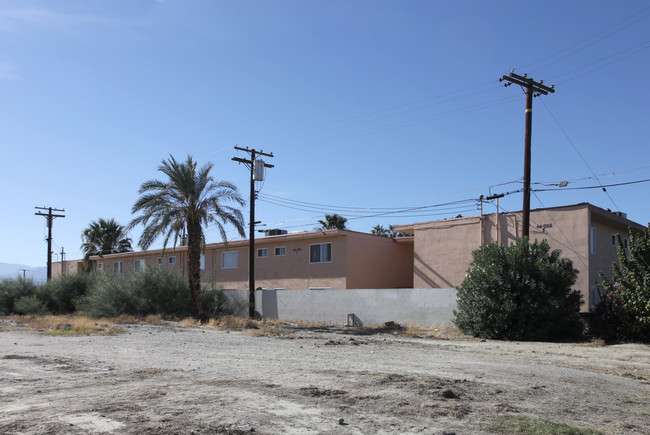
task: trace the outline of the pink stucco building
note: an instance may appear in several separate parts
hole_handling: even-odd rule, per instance
[[[612,263],[617,260],[615,235],[620,234],[626,244],[629,238],[629,228],[642,230],[643,226],[627,219],[623,213],[608,211],[587,203],[575,205],[532,210],[530,217],[530,240],[548,240],[551,249],[560,249],[563,256],[572,260],[574,266],[579,272],[575,286],[583,295],[583,312],[593,308],[599,299],[596,284],[600,281],[598,271],[611,277]],[[461,285],[472,259],[472,252],[484,243],[497,242],[508,246],[522,236],[522,211],[442,220],[396,226],[396,230],[414,234],[414,246],[413,283],[415,288],[447,288]]]
[[[352,289],[375,288],[413,288],[412,266],[413,262],[412,242],[404,238],[395,239],[345,230],[324,230],[322,231],[301,232],[255,238],[255,272],[256,288],[271,289]],[[237,240],[232,242],[207,244],[201,259],[202,279],[204,283],[220,284],[224,289],[248,289],[249,240]],[[122,253],[91,257],[97,264],[98,269],[120,274],[127,274],[138,268],[159,266],[184,272],[187,261],[187,247],[169,247],[164,250]]]
[[[493,242],[509,245],[522,235],[522,215],[521,211],[432,221],[396,226],[396,230],[414,236],[393,238],[345,230],[307,231],[256,238],[255,243],[255,276],[257,288],[294,290],[319,289],[453,288],[461,284],[472,260],[472,252],[482,244]],[[626,244],[629,239],[629,229],[643,230],[643,226],[626,218],[625,214],[606,210],[587,203],[532,210],[530,218],[530,239],[547,239],[552,249],[561,249],[564,257],[571,259],[579,273],[575,286],[583,295],[583,312],[592,309],[599,300],[596,284],[600,281],[598,272],[610,276],[613,262],[617,260],[615,235],[620,234]],[[227,243],[214,243],[206,245],[201,261],[202,282],[227,289],[248,290],[248,240],[238,240]],[[163,250],[132,252],[91,257],[100,270],[125,275],[141,267],[163,267],[182,272],[186,270],[187,248],[182,246]]]

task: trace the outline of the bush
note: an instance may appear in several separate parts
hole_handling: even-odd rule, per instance
[[[187,278],[175,272],[159,268],[152,267],[125,277],[109,274],[98,274],[95,282],[87,294],[78,300],[77,307],[80,312],[93,317],[114,317],[124,314],[141,317],[158,314],[175,317],[188,317],[191,312],[191,304],[189,288]],[[202,303],[204,314],[208,317],[216,317],[223,311],[224,301],[221,292],[217,290],[202,290]]]
[[[37,287],[36,286],[31,279],[24,279],[20,277],[14,279],[3,279],[0,283],[0,315],[8,315],[16,312],[15,309],[15,303],[21,298],[35,295]]]
[[[96,274],[92,273],[78,273],[74,274],[65,274],[49,281],[37,290],[37,294],[44,303],[48,311],[59,314],[65,314],[74,312],[76,307],[76,301],[87,293],[89,288],[92,287],[96,279]]]
[[[454,321],[462,332],[482,338],[514,340],[554,340],[578,335],[581,331],[579,312],[581,297],[579,292],[570,289],[576,280],[578,271],[574,269],[571,260],[560,258],[561,250],[555,250],[549,253],[550,247],[547,241],[529,243],[528,238],[522,238],[508,248],[494,243],[484,245],[473,252],[473,259],[465,279],[458,289],[457,308]]]
[[[21,315],[26,315],[43,314],[47,312],[45,305],[35,294],[31,296],[24,296],[17,300],[14,305],[14,312]]]
[[[592,326],[592,333],[607,339],[650,341],[650,231],[647,227],[643,232],[638,233],[630,230],[629,254],[625,250],[621,237],[617,235],[618,245],[617,249],[619,264],[613,263],[613,278],[610,282],[601,272],[600,276],[602,281],[598,286],[606,292],[596,308],[595,320]]]

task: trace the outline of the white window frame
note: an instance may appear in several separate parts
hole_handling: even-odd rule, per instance
[[[170,256],[168,259],[168,264],[175,264],[176,262],[176,256]]]
[[[274,256],[286,256],[286,247],[284,246],[274,247]]]
[[[310,244],[309,247],[309,264],[329,263],[333,262],[332,261],[332,242],[322,242],[324,243]],[[320,246],[318,256],[318,260],[312,262],[312,247],[316,246]],[[324,248],[329,245],[329,257],[327,260],[323,260],[323,253],[327,254],[327,248]]]
[[[144,259],[135,259],[134,262],[134,270],[135,272],[140,271],[144,271],[146,267],[146,264]],[[140,264],[141,266],[138,265]]]
[[[590,231],[590,253],[595,255],[596,251],[596,228],[591,226]]]
[[[234,269],[238,268],[238,251],[226,251],[222,252],[222,269]],[[232,257],[231,259],[227,261],[225,257]]]
[[[98,263],[98,270],[99,270],[103,271],[104,269],[104,263]]]
[[[264,258],[268,257],[268,248],[258,248],[257,251],[257,257],[260,258]]]
[[[113,272],[120,275],[123,274],[123,262],[121,261],[115,261],[117,262],[113,262]]]

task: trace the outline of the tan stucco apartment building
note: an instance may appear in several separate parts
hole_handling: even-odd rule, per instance
[[[432,221],[396,226],[396,230],[414,235],[407,237],[392,238],[345,230],[308,231],[260,237],[255,240],[255,276],[257,288],[296,290],[316,289],[451,288],[461,285],[472,259],[472,252],[484,243],[497,242],[507,246],[515,242],[522,235],[522,215],[521,211]],[[560,249],[564,257],[571,259],[579,274],[575,286],[583,295],[582,311],[592,310],[600,298],[596,286],[600,271],[611,277],[612,263],[617,260],[615,235],[620,234],[625,244],[629,241],[629,228],[641,231],[644,227],[626,218],[625,214],[602,209],[587,203],[532,210],[530,218],[530,240],[547,239],[552,249]],[[207,244],[201,260],[202,282],[228,289],[247,290],[249,240],[238,240],[227,243]],[[158,266],[185,272],[187,259],[187,248],[183,246],[140,252],[132,252],[91,257],[101,270],[126,275],[137,268]]]
[[[300,232],[255,238],[255,272],[256,288],[293,290],[300,289],[335,289],[413,288],[412,266],[413,262],[412,240],[399,238],[395,239],[346,230],[324,230],[322,231]],[[249,240],[238,240],[225,243],[207,244],[201,258],[202,282],[219,284],[225,289],[248,290]],[[187,248],[182,246],[163,250],[122,253],[91,257],[97,264],[98,269],[125,275],[141,267],[160,266],[184,272],[187,261]]]
[[[598,271],[611,277],[612,263],[617,260],[615,235],[620,234],[626,244],[629,238],[629,228],[641,231],[644,227],[627,219],[623,213],[605,210],[587,203],[575,205],[532,210],[530,216],[530,240],[548,240],[551,249],[560,249],[563,256],[572,260],[574,266],[579,272],[575,286],[583,295],[582,311],[592,309],[598,301],[598,292],[595,285],[600,281]],[[472,259],[472,252],[484,243],[497,242],[507,246],[515,242],[522,234],[522,211],[442,220],[396,226],[397,230],[414,234],[414,246],[413,283],[415,288],[446,288],[458,286],[462,283]]]

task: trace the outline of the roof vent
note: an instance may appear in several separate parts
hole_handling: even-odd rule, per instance
[[[626,213],[619,211],[615,211],[611,213],[613,214],[620,217],[627,219],[627,213]]]

